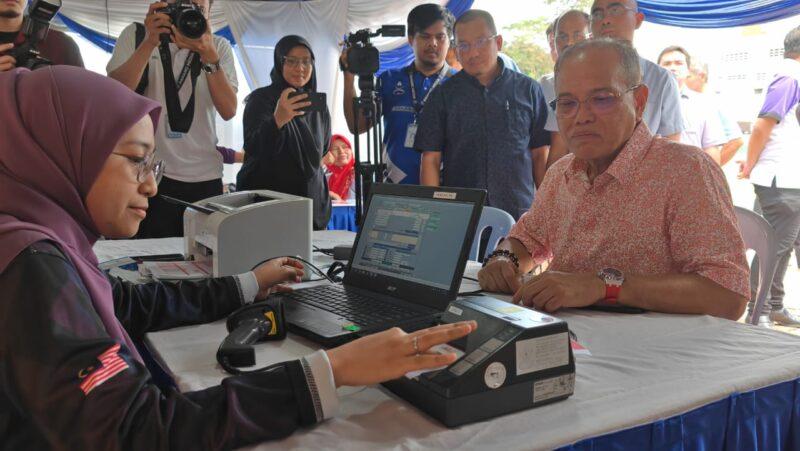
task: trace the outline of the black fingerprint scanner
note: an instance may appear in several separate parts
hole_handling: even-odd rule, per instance
[[[405,377],[383,384],[390,390],[450,428],[566,399],[573,394],[575,381],[575,363],[570,344],[568,325],[564,320],[486,296],[459,298],[450,304],[441,319],[442,324],[468,320],[477,320],[478,328],[469,335],[450,345],[463,352],[462,356],[448,367],[435,371]]]

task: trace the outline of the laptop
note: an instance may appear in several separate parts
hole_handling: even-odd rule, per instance
[[[289,330],[326,346],[335,346],[363,335],[398,326],[408,331],[433,325],[449,303],[457,297],[469,251],[486,196],[485,191],[472,189],[389,184],[374,184],[372,188],[361,228],[357,234],[342,285],[324,285],[296,290],[290,293],[282,293]]]

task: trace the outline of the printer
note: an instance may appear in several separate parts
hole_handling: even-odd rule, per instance
[[[184,240],[186,257],[191,260],[210,263],[214,277],[233,275],[252,270],[258,264],[271,258],[283,256],[298,256],[308,261],[312,259],[312,199],[266,190],[236,192],[208,198],[194,203],[195,208],[186,208],[184,215]]]
[[[566,399],[573,394],[575,381],[575,364],[570,342],[568,324],[563,320],[488,296],[461,297],[449,304],[440,321],[445,324],[474,319],[478,324],[477,329],[470,334],[449,344],[464,354],[460,358],[445,368],[420,374],[411,374],[383,384],[391,391],[450,428]]]

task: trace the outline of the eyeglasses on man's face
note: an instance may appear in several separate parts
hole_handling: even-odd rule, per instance
[[[284,64],[291,68],[296,68],[301,67],[309,69],[313,66],[314,62],[313,58],[301,58],[289,56],[283,57]]]
[[[611,17],[619,17],[625,14],[630,11],[636,12],[638,10],[635,8],[631,8],[619,3],[614,3],[605,8],[597,8],[593,9],[591,13],[591,17],[593,21],[602,21],[607,15]]]
[[[493,42],[493,40],[499,35],[494,35],[492,36],[478,39],[473,43],[463,42],[456,44],[456,51],[460,54],[464,54],[468,52],[473,49],[477,50],[481,50],[487,47],[489,43]]]
[[[641,83],[629,88],[622,92],[606,91],[597,92],[582,100],[572,97],[560,97],[550,102],[550,107],[555,111],[557,118],[569,118],[574,117],[577,113],[581,104],[585,103],[594,114],[601,115],[612,113],[620,102],[623,95],[640,87]]]

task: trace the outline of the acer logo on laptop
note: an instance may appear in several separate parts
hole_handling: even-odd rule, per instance
[[[387,290],[391,292],[393,292],[397,290],[398,289],[394,286],[387,286]]]
[[[435,191],[433,195],[433,198],[440,199],[455,200],[457,195],[455,192],[454,192]]]

